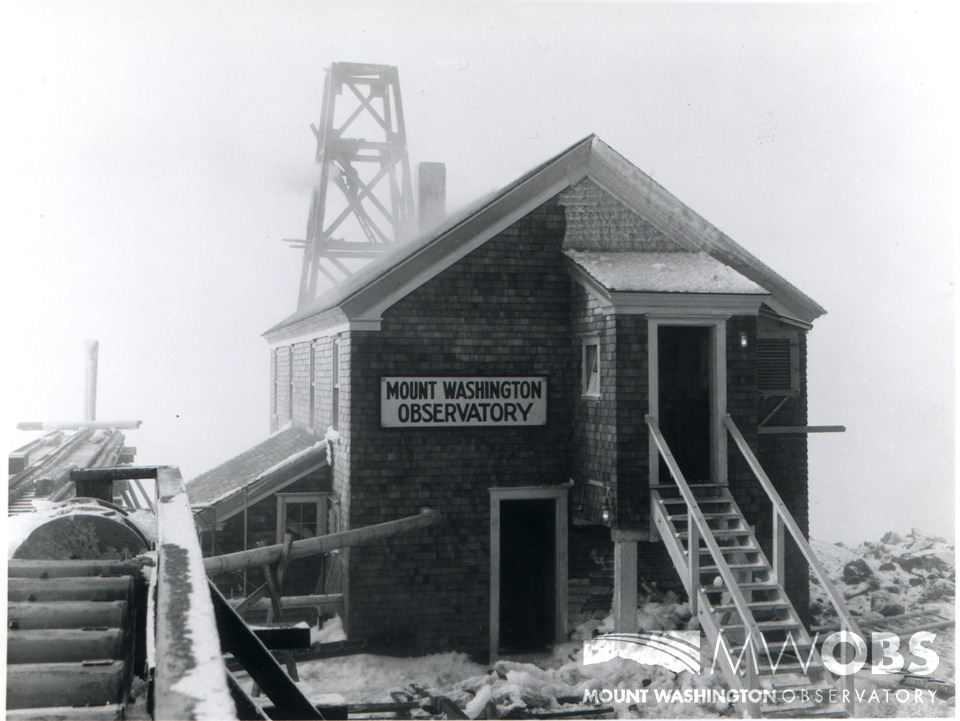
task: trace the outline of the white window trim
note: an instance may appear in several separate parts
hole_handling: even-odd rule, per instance
[[[335,336],[332,340],[331,393],[331,425],[335,431],[340,429],[340,396],[342,376],[342,369],[341,365],[342,353],[342,340],[340,336]]]
[[[599,335],[591,335],[581,337],[581,362],[580,385],[581,397],[589,399],[598,399],[602,397],[602,346]],[[593,370],[588,368],[588,348],[596,346],[596,390],[590,390],[590,381]]]
[[[308,493],[276,493],[277,503],[276,543],[283,543],[286,526],[286,512],[288,504],[297,503],[316,503],[317,509],[317,527],[315,531],[316,536],[325,535],[328,523],[327,511],[329,492],[310,492]]]
[[[707,316],[679,315],[675,316],[648,316],[648,402],[649,414],[659,421],[659,353],[658,330],[660,326],[698,326],[711,328],[711,444],[711,472],[714,482],[727,484],[727,446],[724,426],[722,420],[727,411],[726,330],[726,319]],[[653,486],[658,482],[660,458],[654,440],[650,436],[648,456],[649,482]],[[651,529],[655,528],[651,518]]]

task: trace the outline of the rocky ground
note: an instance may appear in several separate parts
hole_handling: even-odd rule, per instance
[[[301,664],[302,685],[309,697],[335,690],[351,703],[391,700],[391,692],[424,703],[422,717],[439,710],[430,706],[431,697],[446,696],[470,718],[547,718],[561,710],[570,711],[592,689],[648,689],[644,702],[616,701],[606,704],[617,718],[679,718],[736,716],[736,709],[729,704],[710,702],[687,702],[674,697],[657,699],[653,693],[723,688],[720,675],[680,673],[619,658],[595,665],[583,664],[582,641],[597,632],[612,630],[610,616],[580,625],[566,642],[548,654],[503,660],[490,667],[474,663],[462,654],[442,654],[416,658],[394,658],[382,656],[351,656]],[[955,635],[952,623],[955,605],[954,546],[915,531],[903,538],[891,532],[875,543],[865,543],[857,547],[813,542],[813,548],[866,635],[875,630],[911,631],[923,627],[935,636],[924,645],[940,657],[935,672],[922,676],[872,673],[869,665],[856,676],[856,689],[863,695],[857,711],[857,717],[954,717]],[[642,630],[681,629],[691,626],[689,608],[672,594],[655,594],[642,599],[639,622]],[[839,626],[824,589],[814,578],[811,582],[811,605],[816,624],[824,635]],[[904,666],[923,660],[912,657],[903,641]]]

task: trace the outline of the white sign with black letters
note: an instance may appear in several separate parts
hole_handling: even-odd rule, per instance
[[[532,426],[545,425],[547,417],[547,382],[545,377],[381,377],[381,427],[520,426]]]

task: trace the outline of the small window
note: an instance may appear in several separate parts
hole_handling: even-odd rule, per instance
[[[326,534],[327,518],[327,493],[286,494],[278,493],[277,524],[276,537],[278,543],[282,543],[285,535],[289,533],[295,540],[301,540]]]
[[[272,392],[273,420],[274,430],[279,427],[280,421],[280,411],[279,407],[280,397],[280,372],[281,360],[280,349],[276,349],[274,353],[273,383]]]
[[[756,343],[757,377],[759,391],[763,393],[792,393],[799,390],[799,349],[796,339],[788,337],[758,337]]]
[[[340,339],[334,337],[332,347],[332,414],[331,425],[335,430],[339,430],[339,407],[340,385]]]
[[[288,360],[288,397],[289,401],[288,410],[288,420],[293,420],[294,376],[294,359],[293,355],[294,349],[291,344],[289,351]]]
[[[316,347],[314,343],[311,343],[309,349],[309,428],[315,428],[316,422]]]
[[[582,348],[582,396],[600,398],[600,347],[598,338],[585,339]]]

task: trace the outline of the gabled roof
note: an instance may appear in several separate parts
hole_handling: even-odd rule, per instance
[[[247,491],[247,502],[252,503],[261,497],[277,491],[307,473],[325,465],[327,449],[324,440],[300,428],[290,426],[281,430],[251,448],[187,482],[186,488],[191,508],[209,510],[211,519],[221,522],[234,513],[238,506],[233,502]]]
[[[705,253],[768,291],[772,308],[809,323],[826,310],[696,213],[592,134],[501,190],[483,198],[441,226],[385,254],[264,333],[269,342],[280,342],[314,331],[346,324],[351,327],[377,329],[384,310],[545,202],[587,178],[644,220],[680,252]]]

